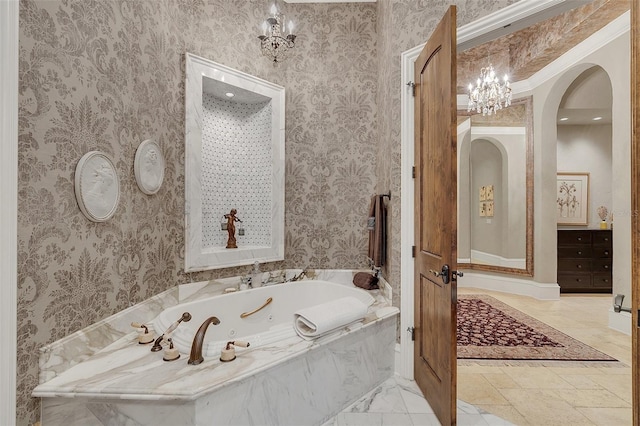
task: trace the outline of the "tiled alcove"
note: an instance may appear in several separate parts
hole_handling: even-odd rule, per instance
[[[282,260],[284,253],[284,88],[263,80],[194,55],[187,54],[185,149],[185,268],[187,272]],[[220,226],[222,219],[232,209],[237,209],[237,217],[243,221],[236,224],[237,248],[226,249],[227,234]],[[240,235],[240,228],[244,228],[244,235]]]
[[[226,246],[228,232],[221,230],[220,223],[224,215],[235,207],[242,222],[237,228],[243,227],[245,231],[244,235],[236,235],[238,246],[269,246],[271,241],[272,156],[271,139],[271,123],[272,107],[269,101],[251,103],[237,102],[232,99],[224,99],[205,93],[203,97],[202,168],[203,248],[222,248]]]

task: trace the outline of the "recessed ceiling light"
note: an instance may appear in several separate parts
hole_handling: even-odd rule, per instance
[[[560,121],[567,121],[568,119],[568,117],[564,117],[560,118]]]
[[[604,117],[599,116],[598,117],[594,117],[593,120],[593,121],[597,121],[602,119]]]
[[[229,98],[233,98],[235,95],[235,94],[231,92],[228,92],[224,94]]]

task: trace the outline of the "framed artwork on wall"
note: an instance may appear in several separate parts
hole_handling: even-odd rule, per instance
[[[559,172],[557,175],[557,225],[588,225],[589,173],[581,172]]]
[[[494,189],[493,185],[487,185],[486,188],[486,198],[489,202],[490,201],[494,200]]]

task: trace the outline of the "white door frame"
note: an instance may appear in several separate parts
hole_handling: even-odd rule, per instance
[[[18,42],[19,7],[18,0],[0,0],[0,94],[0,176],[0,240],[0,387],[0,425],[16,425],[16,374],[17,322],[16,318],[17,308],[17,171],[18,129]]]
[[[400,276],[401,286],[400,353],[399,374],[404,378],[413,379],[413,360],[414,346],[409,330],[414,324],[414,261],[412,257],[412,247],[414,243],[414,185],[412,175],[412,168],[414,164],[414,100],[410,85],[414,80],[414,62],[425,45],[421,44],[401,54],[401,225],[401,261]],[[471,23],[458,28],[457,33],[457,44],[466,46],[484,43],[488,34],[501,29],[511,23],[518,22],[518,29],[575,7],[567,1],[547,0],[529,0],[515,3]],[[467,106],[463,98],[459,96],[458,103]]]

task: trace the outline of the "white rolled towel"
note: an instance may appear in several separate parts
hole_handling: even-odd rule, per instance
[[[343,327],[361,320],[365,317],[368,307],[365,303],[354,297],[344,297],[336,300],[320,304],[299,310],[294,313],[294,328],[299,336],[307,340],[319,337],[338,328]]]

